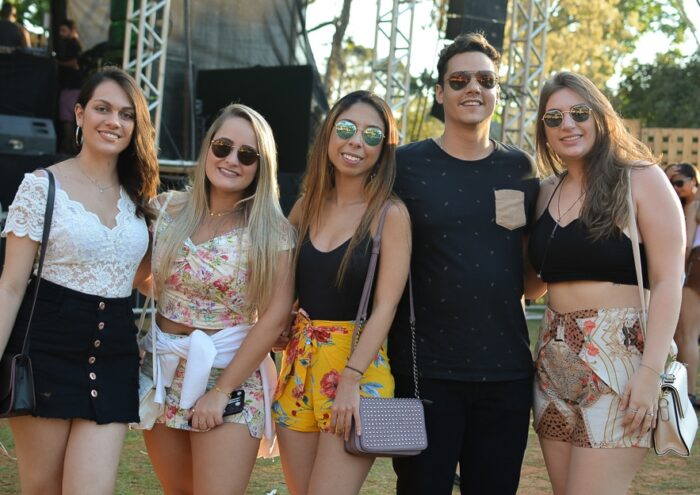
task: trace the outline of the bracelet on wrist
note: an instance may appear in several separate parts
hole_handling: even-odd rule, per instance
[[[656,375],[660,378],[659,379],[663,380],[664,376],[664,374],[659,372],[655,369],[643,363],[640,363],[640,367],[643,367],[651,371]]]
[[[357,373],[361,376],[365,375],[364,374],[364,372],[360,371],[360,370],[349,365],[346,365],[345,368],[353,371]]]
[[[226,392],[220,388],[216,385],[212,389],[224,395],[228,398],[230,399],[231,398],[231,394]]]

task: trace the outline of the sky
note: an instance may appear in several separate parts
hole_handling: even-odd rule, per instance
[[[410,69],[413,75],[418,75],[426,68],[434,72],[437,59],[436,55],[445,43],[439,40],[437,29],[431,21],[432,0],[416,0],[416,7]],[[377,0],[353,0],[351,16],[346,35],[352,37],[356,43],[369,47],[374,46]],[[307,30],[332,19],[340,13],[342,0],[317,0],[307,7]],[[657,52],[668,48],[668,41],[662,33],[652,33],[644,36],[640,41],[637,49],[626,61],[636,57],[643,63],[652,62]],[[317,64],[322,73],[325,66],[324,62],[330,51],[330,44],[333,33],[333,26],[328,26],[308,34]],[[700,7],[697,0],[683,0],[688,16],[695,25],[700,38]],[[681,48],[684,54],[689,54],[699,49],[688,32],[685,42]],[[392,4],[391,0],[382,0],[382,8],[388,10]],[[616,86],[617,81],[614,77],[610,83],[612,87]],[[408,26],[403,28],[408,34]],[[388,47],[384,49],[388,52]]]

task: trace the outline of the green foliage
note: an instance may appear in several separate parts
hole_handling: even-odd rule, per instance
[[[675,43],[683,40],[687,25],[681,12],[672,5],[675,0],[600,0],[593,2],[583,2],[579,0],[556,0],[552,5],[547,35],[547,44],[546,71],[551,73],[561,70],[571,70],[582,73],[592,79],[599,87],[603,87],[615,72],[617,64],[623,57],[632,53],[636,48],[639,38],[644,34],[652,32],[661,32],[667,34],[670,43]]]
[[[700,128],[700,84],[700,52],[684,59],[676,50],[657,55],[656,62],[649,64],[639,64],[637,61],[623,70],[623,78],[615,98],[615,106],[625,118],[640,118],[646,127],[695,128]]]
[[[43,26],[44,13],[50,13],[50,8],[51,0],[37,0],[33,1],[25,0],[13,0],[12,3],[14,3],[17,9],[18,22],[25,24],[26,23],[39,28]]]

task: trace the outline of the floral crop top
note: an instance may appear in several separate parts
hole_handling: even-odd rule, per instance
[[[250,237],[247,227],[240,227],[196,245],[188,237],[174,259],[170,275],[166,280],[158,298],[157,312],[170,320],[195,328],[206,330],[216,330],[240,324],[253,324],[257,319],[256,315],[250,316],[245,313],[245,293],[249,275],[248,253],[250,248]],[[155,239],[167,229],[173,219],[165,210],[156,225]],[[159,275],[160,261],[160,254],[156,244],[152,259],[152,270],[155,276]],[[293,249],[293,241],[288,235],[280,240],[279,251]]]

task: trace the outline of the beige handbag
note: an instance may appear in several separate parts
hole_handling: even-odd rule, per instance
[[[672,341],[668,362],[661,377],[661,389],[657,414],[657,422],[653,432],[652,440],[654,449],[657,455],[675,454],[684,457],[689,457],[698,427],[698,421],[693,407],[688,397],[686,364],[676,361],[677,351],[676,343]],[[640,323],[646,341],[646,336],[648,313],[648,302],[644,292],[636,214],[631,189],[631,178],[628,170],[628,198],[629,228],[634,258],[641,303],[642,317]]]
[[[345,442],[345,449],[349,454],[374,457],[400,457],[416,455],[427,448],[427,434],[425,424],[423,404],[420,398],[418,388],[418,375],[416,358],[415,321],[411,278],[409,273],[410,319],[412,346],[414,389],[414,398],[395,398],[361,397],[359,411],[363,434],[357,436],[354,419],[352,423],[349,440]],[[377,231],[374,237],[369,266],[353,331],[351,354],[354,350],[361,330],[366,322],[369,299],[371,294],[375,269],[380,248],[383,225],[390,202],[382,210]]]

